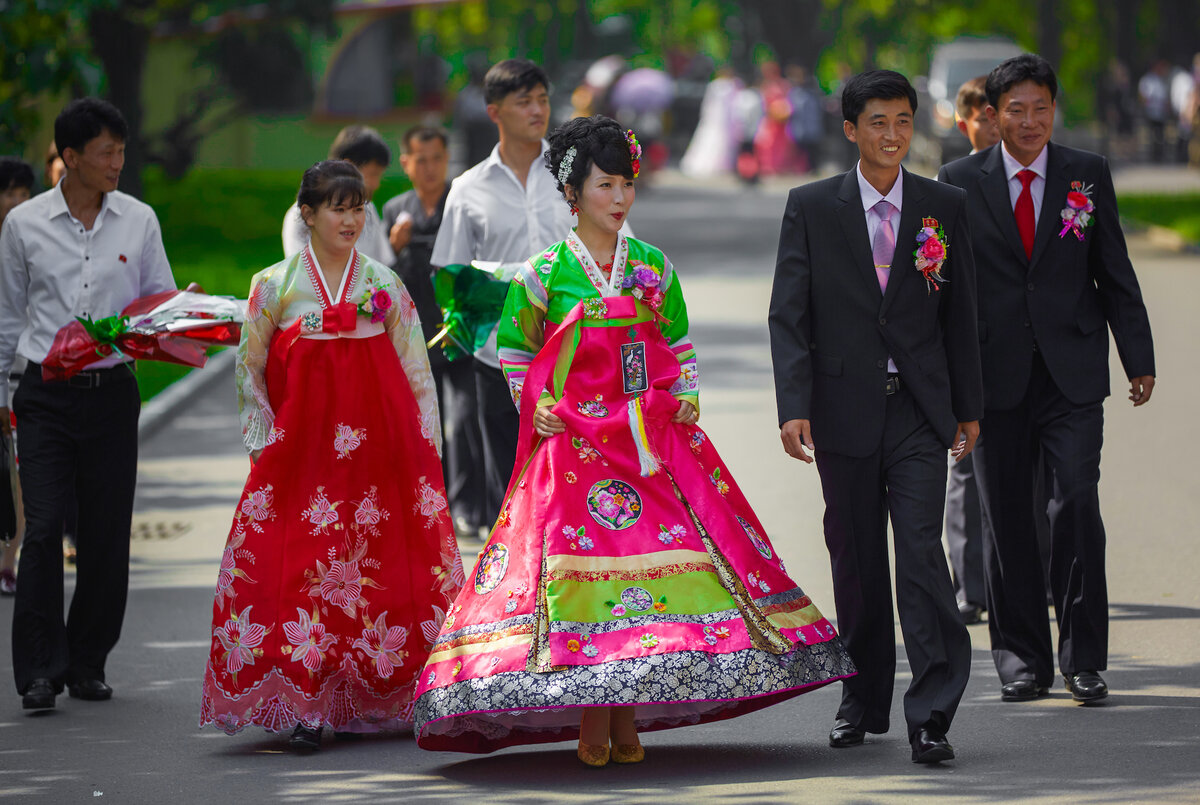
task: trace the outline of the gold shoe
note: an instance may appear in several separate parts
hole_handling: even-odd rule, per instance
[[[580,741],[578,746],[577,755],[580,761],[589,766],[594,767],[603,767],[610,761],[610,748],[606,745],[591,745]]]
[[[637,744],[630,745],[624,744],[613,744],[611,748],[611,759],[614,763],[623,764],[630,764],[642,762],[645,756],[644,746]]]

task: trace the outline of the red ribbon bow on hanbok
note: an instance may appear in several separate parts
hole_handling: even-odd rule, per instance
[[[357,325],[356,321],[358,310],[357,306],[350,302],[343,302],[324,309],[322,315],[322,333],[335,333],[355,330]]]

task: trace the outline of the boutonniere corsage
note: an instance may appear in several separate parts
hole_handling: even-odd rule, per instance
[[[922,218],[922,227],[916,236],[917,248],[914,252],[915,266],[922,274],[927,284],[927,293],[940,289],[940,283],[949,281],[941,274],[941,269],[948,255],[947,239],[943,230],[936,218]]]
[[[1079,241],[1084,240],[1085,230],[1094,223],[1094,207],[1091,197],[1094,186],[1080,181],[1073,181],[1070,185],[1070,191],[1067,196],[1067,205],[1061,212],[1063,226],[1059,234],[1060,239],[1065,237],[1068,232],[1072,232]]]
[[[386,286],[376,286],[369,282],[358,303],[358,310],[369,317],[372,323],[383,322],[393,305],[393,300]]]
[[[630,289],[633,297],[641,301],[649,307],[658,321],[669,323],[659,312],[664,299],[664,295],[659,287],[661,276],[650,266],[641,261],[631,260],[625,277],[622,282],[621,288]]]

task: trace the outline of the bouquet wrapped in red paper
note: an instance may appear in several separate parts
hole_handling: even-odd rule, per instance
[[[161,361],[199,367],[206,363],[206,348],[212,345],[225,346],[238,344],[243,316],[243,305],[235,300],[196,292],[175,290],[162,292],[137,299],[116,315],[97,320],[79,318],[59,331],[42,366],[44,380],[64,380],[115,353],[138,359]]]

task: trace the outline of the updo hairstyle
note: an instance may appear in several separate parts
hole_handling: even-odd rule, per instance
[[[546,165],[554,177],[559,190],[566,199],[565,185],[573,186],[578,200],[584,182],[594,164],[607,174],[623,176],[628,179],[635,179],[629,143],[621,126],[614,119],[601,115],[585,118],[575,118],[557,127],[548,137],[549,147],[545,157]],[[559,180],[559,169],[567,152],[573,146],[576,152],[565,183]]]
[[[297,198],[298,209],[307,206],[315,212],[321,205],[358,207],[366,203],[367,196],[362,175],[357,167],[353,163],[343,160],[326,160],[314,164],[303,175]]]

